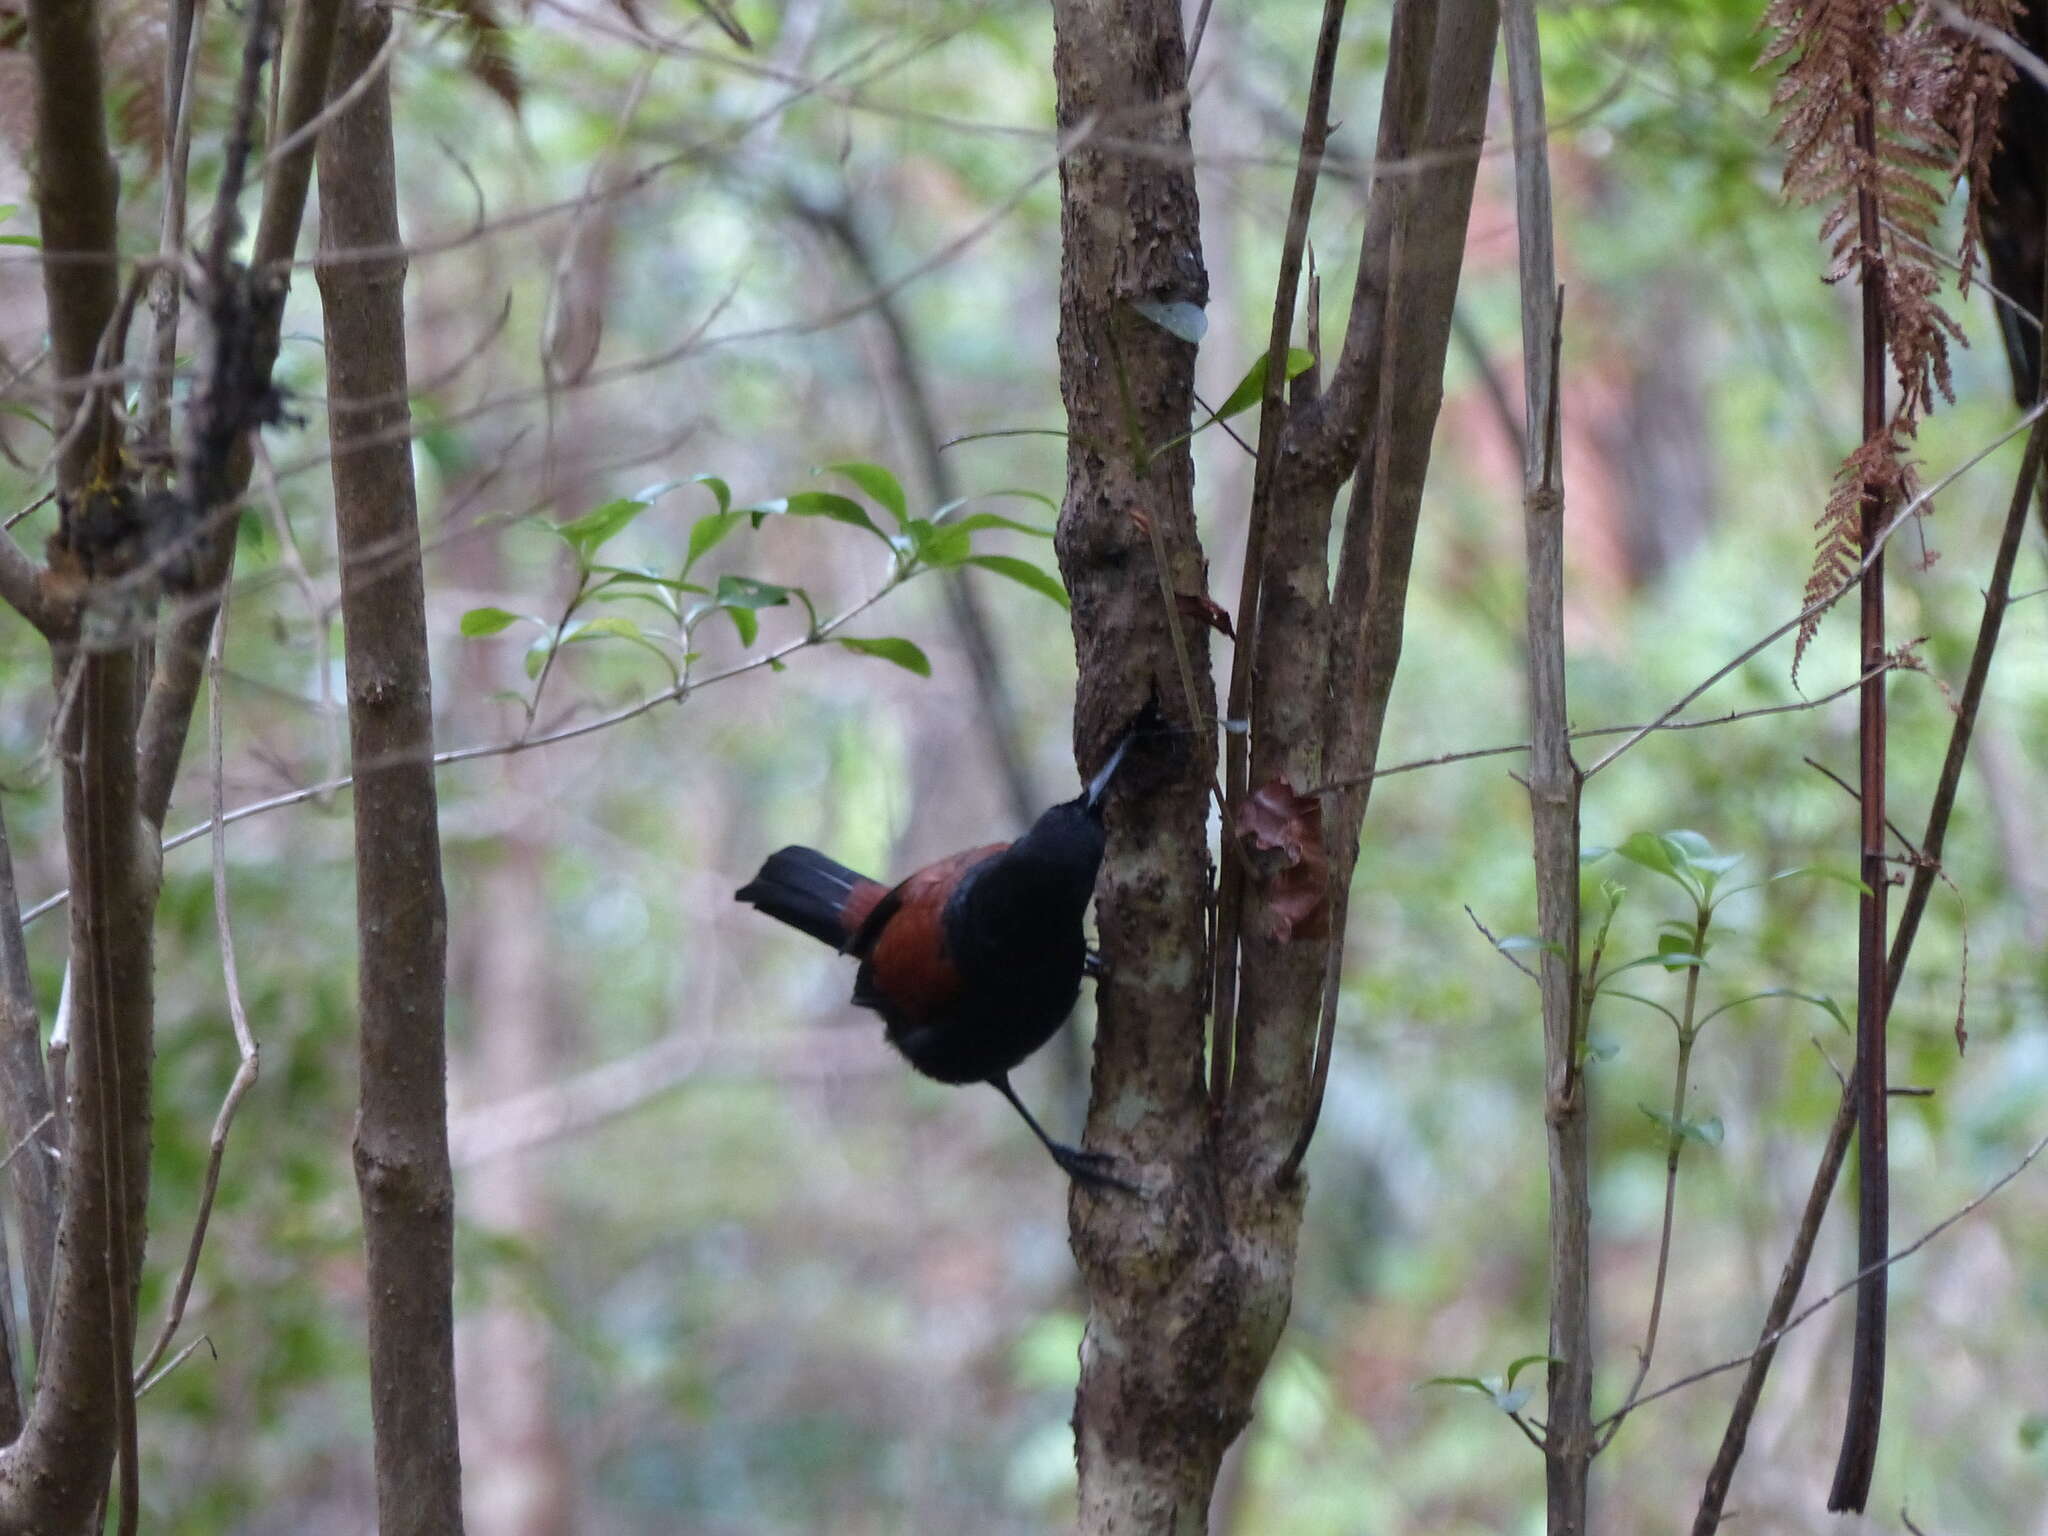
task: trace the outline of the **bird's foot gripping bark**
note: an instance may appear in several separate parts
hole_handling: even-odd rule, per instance
[[[1047,1140],[1045,1144],[1057,1163],[1078,1183],[1092,1190],[1113,1189],[1133,1195],[1142,1193],[1138,1186],[1110,1170],[1118,1167],[1118,1160],[1109,1154],[1070,1147]]]
[[[1018,1098],[1008,1082],[1007,1074],[999,1074],[988,1081],[1014,1107],[1059,1166],[1075,1181],[1092,1190],[1113,1188],[1132,1194],[1140,1193],[1138,1186],[1109,1171],[1118,1164],[1110,1154],[1075,1148],[1053,1140],[1043,1129]]]

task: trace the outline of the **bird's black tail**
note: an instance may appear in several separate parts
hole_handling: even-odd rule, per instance
[[[791,845],[771,854],[753,880],[736,892],[736,899],[750,903],[767,914],[835,948],[843,947],[849,936],[844,914],[851,893],[867,882],[864,877],[811,848]]]

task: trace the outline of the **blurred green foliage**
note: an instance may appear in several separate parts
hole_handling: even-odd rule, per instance
[[[534,1093],[615,1108],[462,1170],[461,1305],[476,1515],[515,1467],[562,1480],[570,1529],[618,1532],[1057,1530],[1072,1503],[1071,1392],[1081,1321],[1058,1184],[995,1098],[916,1081],[845,1008],[846,967],[735,909],[729,893],[770,847],[805,840],[878,875],[1004,832],[1009,821],[939,581],[977,583],[1046,800],[1068,793],[1072,650],[1058,612],[1002,563],[896,586],[909,558],[959,568],[919,455],[868,280],[799,204],[851,220],[919,359],[963,490],[1061,491],[1056,381],[1058,206],[1043,6],[741,5],[761,51],[742,60],[700,27],[657,58],[622,12],[538,13],[508,38],[525,90],[517,117],[465,68],[463,39],[429,17],[395,63],[439,702],[451,749],[575,726],[671,686],[684,663],[722,673],[892,586],[860,630],[909,671],[819,646],[594,736],[442,776],[451,904],[457,1138],[537,1124]],[[1533,928],[1526,807],[1512,755],[1414,770],[1375,786],[1291,1328],[1228,1487],[1233,1531],[1486,1533],[1540,1529],[1541,1462],[1484,1396],[1415,1389],[1431,1377],[1493,1377],[1545,1345],[1540,1039],[1533,988],[1482,937]],[[1780,207],[1752,10],[1712,0],[1651,0],[1544,14],[1561,203],[1575,721],[1640,723],[1798,605],[1815,516],[1855,421],[1847,294],[1824,288],[1811,220]],[[353,933],[346,792],[230,831],[231,894],[264,1076],[240,1114],[186,1333],[210,1341],[145,1398],[147,1528],[173,1534],[360,1530],[370,1490],[356,1211],[351,1173]],[[1893,1020],[1894,1078],[1935,1092],[1894,1106],[1895,1234],[1907,1240],[2010,1167],[2044,1127],[2042,757],[2048,738],[2041,603],[2014,611],[1947,865]],[[1894,1272],[1894,1355],[1880,1498],[1934,1530],[2019,1530],[2048,1500],[2041,1385],[2048,1195],[2027,1179]],[[1505,131],[1483,163],[1462,307],[1478,346],[1454,353],[1384,764],[1515,741],[1522,728],[1519,496],[1482,372],[1519,372]],[[1693,1102],[1721,1131],[1687,1143],[1656,1383],[1747,1349],[1808,1179],[1848,1046],[1823,1012],[1784,1001],[1736,1010],[1700,1040]],[[297,283],[281,372],[308,424],[271,440],[304,584],[267,508],[246,515],[225,694],[230,805],[326,778],[341,695],[314,295]],[[1800,759],[1852,763],[1853,701],[1650,738],[1591,781],[1586,840],[1695,827],[1748,874],[1853,861],[1854,807]],[[1204,399],[1229,402],[1261,345],[1315,6],[1216,11],[1194,97],[1212,298],[1199,369]],[[1654,1015],[1611,999],[1592,1018],[1603,1412],[1631,1378],[1654,1268],[1668,1133],[1634,1107],[1669,1100],[1670,1043]],[[215,1108],[233,1070],[203,849],[166,860],[149,1326],[183,1254]],[[1894,562],[1893,629],[1927,664],[1892,680],[1894,819],[1918,836],[2015,454],[2008,448],[1941,498],[1925,537],[1940,563]],[[1787,1341],[1736,1494],[1760,1530],[1815,1531],[1845,1373],[1846,1315],[1836,1308]],[[1773,883],[1722,908],[1706,981],[1716,1003],[1765,989],[1853,997],[1854,894],[1825,880]],[[1726,1376],[1641,1410],[1597,1470],[1606,1527],[1653,1532],[1681,1525],[1726,1413]],[[44,657],[14,623],[0,627],[0,761],[25,896],[61,887]],[[2011,420],[1989,313],[1973,301],[1958,395],[1919,442],[1931,476]],[[1213,594],[1233,594],[1249,474],[1239,445],[1213,429],[1194,441]],[[1340,142],[1369,152],[1387,12],[1363,7],[1349,28]],[[1332,179],[1317,211],[1327,347],[1351,281],[1359,190]],[[1685,899],[1632,867],[1613,952],[1650,955]],[[1781,648],[1747,665],[1687,713],[1697,718],[1797,700]],[[232,28],[210,29],[194,203],[211,187]],[[618,614],[682,639],[562,646],[579,582],[599,624]],[[1072,1078],[1051,1050],[1025,1091],[1055,1130],[1079,1123]],[[1855,676],[1839,617],[1804,663],[1812,696]],[[64,941],[57,915],[31,929],[39,992],[55,1009]],[[1825,1232],[1809,1295],[1849,1273],[1852,1236],[1838,1215]],[[546,1433],[507,1443],[483,1407],[523,1392]],[[154,228],[155,173],[127,149],[130,231]],[[989,522],[972,549],[1045,566],[1046,545]],[[587,373],[550,370],[598,314]],[[200,817],[207,785],[194,764],[172,826]],[[540,707],[522,658],[553,632]],[[718,473],[645,511],[644,486]],[[25,459],[46,447],[31,421],[7,421]],[[1968,1056],[1953,1037],[1967,957]],[[0,463],[7,507],[36,488]]]

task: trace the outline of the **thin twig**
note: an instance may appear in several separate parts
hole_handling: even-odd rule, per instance
[[[1676,1190],[1684,1141],[1683,1127],[1692,1052],[1699,1024],[1695,1022],[1698,988],[1703,967],[1697,963],[1688,968],[1678,1038],[1670,1123],[1667,1129],[1667,1168],[1659,1245],[1649,1314],[1636,1373],[1620,1407],[1609,1418],[1606,1434],[1596,1437],[1594,1455],[1605,1450],[1638,1400],[1652,1363],[1666,1289],[1675,1213]],[[1711,907],[1701,906],[1696,922],[1691,953],[1704,956]]]
[[[1584,771],[1589,779],[1666,724],[1677,713],[1763,651],[1797,629],[1804,621],[1825,611],[1859,583],[1880,557],[1893,535],[1941,493],[2010,440],[2028,430],[2048,412],[2048,398],[2028,409],[2015,423],[1907,500],[1866,543],[1859,561],[1836,586],[1732,657],[1674,702],[1654,720],[1641,727]]]
[[[821,642],[887,595],[886,587],[820,627],[815,637],[804,637],[772,652],[711,675],[691,679],[684,688],[670,688],[592,720],[525,738],[518,737],[436,753],[436,766],[521,753],[623,724],[662,705],[680,701],[706,687],[780,662],[792,653]],[[1722,726],[1764,716],[1811,710],[1858,689],[1861,678],[1815,698],[1695,720],[1589,728],[1571,733],[1573,741],[1642,731],[1693,730]],[[236,807],[224,816],[227,825],[315,801],[323,803],[355,782],[353,774],[342,775]],[[1496,756],[1527,752],[1526,742],[1447,753],[1397,764],[1362,775],[1317,786],[1308,793],[1320,793],[1399,774]],[[167,853],[209,834],[215,824],[209,818],[162,840],[161,850]],[[69,891],[59,891],[24,912],[24,924],[32,923],[64,904]]]
[[[2048,439],[2040,411],[2029,412],[2030,429],[2026,453],[2016,480],[1966,684],[1951,730],[1950,747],[1921,842],[1922,854],[1894,933],[1887,965],[1887,995],[1897,997],[1951,817],[1963,760],[2000,630],[2012,568]],[[1745,1360],[1748,1366],[1695,1518],[1692,1536],[1713,1536],[1721,1521],[1723,1506],[1782,1331],[1803,1281],[1822,1218],[1840,1172],[1857,1113],[1854,1084],[1847,1081],[1777,1288],[1765,1318],[1758,1346]]]
[[[239,1061],[213,1125],[198,1208],[187,1250],[159,1335],[144,1361],[133,1371],[138,1397],[181,1325],[206,1235],[219,1184],[227,1138],[240,1103],[259,1078],[260,1053],[246,1014],[230,921],[225,847],[222,677],[228,606],[225,591],[217,613],[214,639],[208,657],[210,762],[213,811],[213,899],[225,989]]]
[[[1801,712],[1821,707],[1858,690],[1868,678],[1898,668],[1896,660],[1887,660],[1882,666],[1824,694],[1797,701],[1737,711],[1695,720],[1664,719],[1643,724],[1615,725],[1573,730],[1569,737],[1573,742],[1618,735],[1705,729],[1773,715]],[[1305,792],[1319,794],[1348,788],[1382,778],[1429,768],[1530,751],[1527,741],[1439,754],[1384,767],[1359,775],[1326,781]]]
[[[1931,1241],[1984,1205],[2033,1164],[2048,1146],[2048,1134],[2034,1142],[2017,1164],[1974,1198],[1926,1230],[1915,1241],[1887,1254],[1876,1264],[1860,1270],[1761,1338],[1757,1347],[1745,1353],[1686,1374],[1642,1395],[1633,1406],[1637,1410],[1655,1401],[1742,1366],[1775,1347],[1778,1342],[1827,1307],[1855,1290],[1875,1270],[1884,1270],[1921,1250]],[[1594,1426],[1601,1429],[1609,1423],[1611,1415]]]
[[[185,1346],[152,1377],[136,1389],[135,1395],[138,1400],[150,1391],[183,1364],[185,1360],[201,1346],[205,1346],[211,1354],[218,1358],[209,1335],[201,1334]]]
[[[1225,715],[1231,721],[1249,721],[1252,715],[1253,660],[1259,648],[1261,595],[1267,528],[1286,417],[1284,407],[1287,354],[1292,333],[1310,215],[1330,127],[1329,108],[1346,0],[1324,0],[1288,215],[1277,272],[1260,407],[1259,435],[1236,621],[1237,629]],[[1219,1103],[1236,1058],[1238,936],[1248,877],[1225,811],[1212,974],[1211,1095]],[[1225,732],[1224,798],[1226,806],[1241,804],[1248,787],[1249,734]]]

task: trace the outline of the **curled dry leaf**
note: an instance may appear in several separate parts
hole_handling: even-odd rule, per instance
[[[1148,514],[1141,509],[1133,507],[1129,510],[1128,517],[1133,527],[1140,533],[1149,538],[1152,530],[1152,525]]]
[[[1204,624],[1234,641],[1236,637],[1230,613],[1204,593],[1176,593],[1176,603],[1180,612],[1185,618]]]
[[[1329,931],[1328,860],[1322,837],[1322,806],[1317,796],[1298,794],[1283,777],[1260,786],[1238,807],[1234,826],[1250,865],[1265,887],[1269,936],[1280,943],[1326,937]]]

